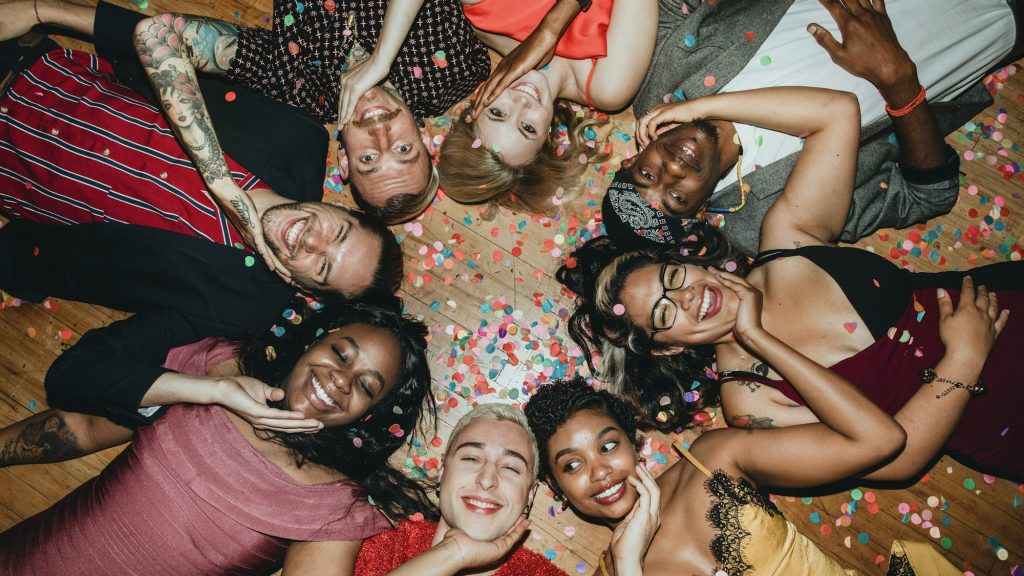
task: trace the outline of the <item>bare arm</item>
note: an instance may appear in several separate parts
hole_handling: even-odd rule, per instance
[[[822,422],[815,424],[805,424],[776,429],[728,430],[718,434],[719,441],[724,438],[725,454],[743,474],[759,483],[779,487],[798,487],[819,485],[854,475],[896,454],[902,447],[906,437],[902,428],[843,377],[809,359],[768,333],[760,324],[761,294],[742,279],[720,272],[719,279],[740,297],[740,305],[734,330],[737,340],[745,349],[768,362],[794,386]]]
[[[425,0],[391,0],[387,6],[381,31],[375,50],[370,57],[349,69],[340,77],[340,84],[338,125],[342,126],[348,122],[360,98],[371,88],[386,78]]]
[[[140,406],[158,406],[182,403],[205,404],[218,404],[240,415],[256,428],[295,433],[302,432],[316,432],[323,427],[319,420],[305,418],[302,412],[276,409],[267,406],[267,402],[283,399],[284,393],[281,389],[272,387],[254,378],[243,376],[214,377],[194,376],[173,372],[166,372],[156,379],[141,400]]]
[[[349,576],[353,574],[358,553],[362,543],[361,541],[354,541],[294,542],[288,547],[282,572],[283,576],[301,575],[320,576]]]
[[[49,409],[6,427],[0,431],[0,467],[23,464],[59,462],[76,458],[130,441],[133,432],[128,428],[120,426],[102,417],[53,409]]]
[[[836,0],[820,0],[838,24],[843,38],[842,44],[822,27],[812,24],[809,31],[836,64],[851,74],[871,82],[880,92],[891,108],[899,109],[913,101],[921,89],[916,66],[899,43],[886,12],[884,0],[867,3],[852,2],[842,3]],[[948,149],[927,102],[923,102],[906,115],[892,118],[900,148],[900,160],[903,165],[919,169],[933,168],[942,165],[948,159]]]
[[[265,244],[257,210],[252,200],[233,180],[201,93],[196,75],[197,71],[215,74],[225,74],[235,54],[238,28],[228,23],[199,17],[170,14],[162,14],[139,21],[135,31],[135,41],[140,60],[160,100],[171,126],[221,209],[229,216],[250,245],[258,251],[271,269],[287,277],[287,272]]]
[[[1008,310],[999,312],[997,298],[982,286],[976,289],[968,276],[964,281],[958,304],[955,309],[948,295],[939,298],[940,334],[946,349],[946,354],[934,368],[937,376],[970,386],[978,382],[985,361],[999,334],[1008,321]],[[898,458],[864,477],[876,480],[910,480],[926,466],[944,446],[959,422],[971,398],[967,390],[951,386],[947,383],[936,380],[922,386],[900,410],[895,417],[908,434],[907,446]]]
[[[657,106],[638,120],[637,139],[643,146],[656,139],[658,132],[678,123],[701,119],[726,121],[753,125],[806,138],[803,150],[782,194],[769,210],[761,229],[761,250],[804,244],[833,243],[843,230],[851,202],[860,130],[859,105],[851,93],[808,87],[779,87],[717,94],[692,100]]]
[[[538,69],[548,64],[553,58],[557,44],[573,20],[581,10],[578,0],[557,0],[530,35],[505,55],[480,90],[469,118],[474,119],[478,117],[485,107],[491,104],[511,84],[531,70]]]

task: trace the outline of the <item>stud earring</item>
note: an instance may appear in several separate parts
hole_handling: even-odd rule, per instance
[[[436,482],[433,487],[436,495],[440,496],[441,489],[441,485],[440,482]]]

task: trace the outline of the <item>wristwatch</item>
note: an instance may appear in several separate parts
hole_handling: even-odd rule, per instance
[[[951,388],[936,397],[944,396],[954,388],[959,388],[967,390],[972,398],[981,396],[988,392],[987,386],[980,379],[975,385],[969,386],[959,382],[950,380],[937,375],[934,368],[926,367],[920,370],[920,376],[922,383],[927,384],[936,380],[951,385]]]

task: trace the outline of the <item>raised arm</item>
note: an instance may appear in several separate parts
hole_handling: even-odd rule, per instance
[[[193,16],[162,14],[139,21],[135,31],[136,48],[141,62],[158,96],[173,129],[219,206],[231,219],[250,245],[259,252],[270,268],[286,277],[288,273],[265,244],[257,211],[252,200],[233,180],[216,135],[196,78],[196,71],[225,75],[235,54],[238,28],[225,22]]]
[[[425,0],[392,0],[387,3],[382,29],[375,50],[368,58],[357,64],[341,75],[338,109],[338,125],[342,126],[348,122],[359,100],[365,92],[386,78]]]
[[[760,246],[762,250],[800,245],[830,243],[836,241],[843,229],[851,202],[860,130],[859,106],[855,97],[850,93],[818,88],[796,87],[780,87],[718,94],[676,103],[659,105],[638,120],[637,139],[642,146],[656,139],[658,132],[669,128],[672,124],[696,119],[717,120],[753,125],[805,138],[803,150],[782,194],[769,210],[761,229]]]
[[[982,286],[976,288],[970,277],[965,277],[957,306],[953,306],[950,296],[944,290],[939,294],[940,335],[947,352],[934,368],[935,374],[942,379],[923,384],[895,416],[896,421],[907,431],[907,444],[900,456],[864,477],[873,480],[908,480],[919,474],[944,446],[954,431],[971,399],[971,393],[965,388],[953,386],[949,382],[958,382],[970,387],[978,382],[984,364],[992,347],[1008,320],[1009,310],[999,311],[997,297]]]
[[[855,475],[895,455],[903,446],[906,435],[900,426],[844,378],[807,358],[770,334],[760,325],[761,294],[743,279],[723,272],[718,275],[723,284],[735,291],[740,301],[734,333],[738,341],[745,349],[768,362],[795,387],[822,422],[815,424],[805,424],[776,429],[730,430],[719,432],[715,441],[725,445],[724,453],[744,475],[762,484],[778,487],[802,487],[824,484]]]
[[[476,119],[486,106],[490,105],[502,92],[518,79],[531,70],[542,68],[552,60],[558,42],[580,10],[579,0],[557,0],[529,36],[504,56],[480,90],[469,119]]]
[[[808,25],[808,30],[836,64],[852,75],[866,80],[877,88],[891,109],[898,113],[909,108],[906,114],[890,114],[899,144],[901,164],[917,171],[937,168],[945,164],[949,157],[950,149],[945,143],[928,103],[921,94],[923,88],[918,77],[916,66],[899,43],[886,12],[884,0],[869,2],[840,2],[836,0],[819,0],[835,19],[843,38],[841,43],[822,27],[814,24]],[[920,95],[923,100],[914,105]]]

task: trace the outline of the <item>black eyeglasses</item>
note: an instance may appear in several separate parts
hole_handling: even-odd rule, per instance
[[[678,308],[674,302],[668,298],[668,293],[683,287],[687,272],[686,267],[675,262],[664,262],[661,267],[659,276],[663,289],[662,295],[656,302],[651,311],[651,322],[652,328],[650,336],[652,341],[657,333],[671,329],[676,319]]]

